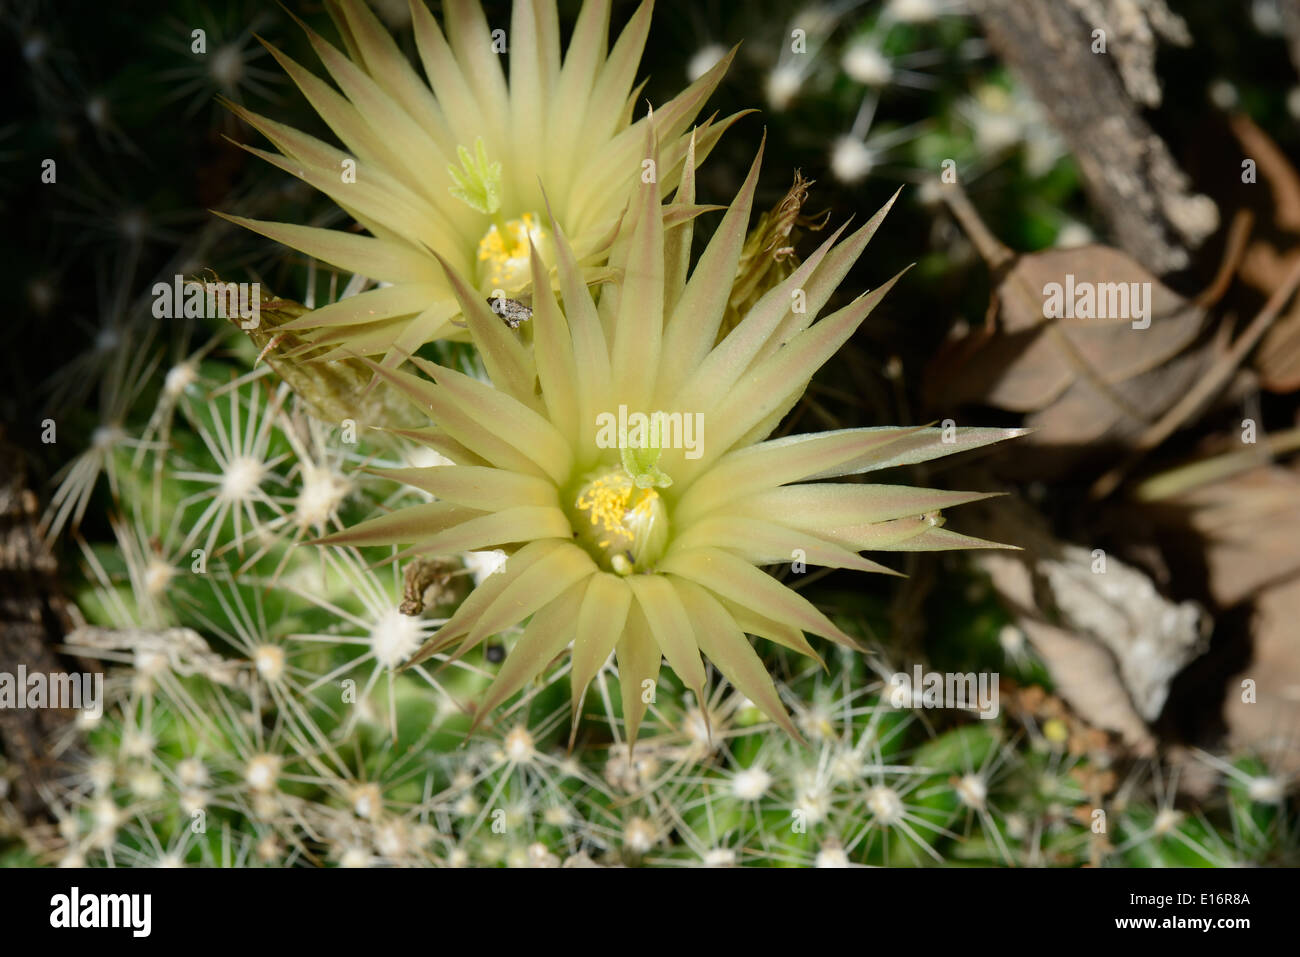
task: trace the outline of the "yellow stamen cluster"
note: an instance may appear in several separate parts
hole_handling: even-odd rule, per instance
[[[546,232],[533,214],[526,213],[518,219],[491,226],[480,242],[478,249],[480,287],[489,292],[498,289],[508,293],[526,284],[530,278],[530,240],[545,257]]]
[[[578,513],[579,535],[598,551],[610,568],[620,574],[629,574],[657,558],[662,549],[667,533],[667,520],[662,500],[654,488],[638,488],[629,475],[621,469],[597,475],[583,486],[574,503]]]

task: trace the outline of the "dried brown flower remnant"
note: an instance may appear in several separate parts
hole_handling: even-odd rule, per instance
[[[772,210],[761,214],[757,223],[747,237],[742,251],[726,316],[719,333],[720,340],[732,329],[764,293],[787,278],[802,263],[794,249],[802,230],[819,231],[825,227],[830,215],[829,209],[814,216],[804,215],[803,209],[814,181],[806,178],[796,169],[792,186],[779,204]]]
[[[444,603],[449,595],[449,587],[456,568],[446,560],[417,557],[406,566],[403,575],[403,600],[399,608],[402,615],[418,616],[428,607]]]

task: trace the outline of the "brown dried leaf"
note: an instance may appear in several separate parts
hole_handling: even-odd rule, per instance
[[[1228,118],[1231,128],[1244,150],[1244,156],[1254,160],[1261,179],[1268,185],[1272,195],[1273,225],[1280,230],[1300,233],[1300,174],[1276,143],[1245,114],[1236,114]]]
[[[1300,390],[1300,302],[1290,312],[1279,318],[1274,326],[1265,334],[1256,353],[1255,366],[1259,374],[1262,387],[1276,393],[1287,393]]]
[[[1124,253],[1102,245],[1021,255],[1007,267],[991,302],[992,325],[944,346],[927,375],[927,397],[932,407],[946,409],[973,402],[1031,415],[1025,424],[1037,430],[1028,442],[1054,448],[1079,447],[1105,439],[1121,444],[1135,437],[1184,394],[1210,361],[1210,350],[1193,346],[1207,322],[1204,310],[1175,293]],[[1056,468],[1067,469],[1071,460],[1058,454]],[[1047,317],[1050,296],[1060,308]]]
[[[978,555],[974,561],[990,575],[994,587],[1048,668],[1061,696],[1091,725],[1117,732],[1131,748],[1148,752],[1155,744],[1147,724],[1160,716],[1176,673],[1203,651],[1206,633],[1204,612],[1192,603],[1175,604],[1162,596],[1142,572],[1106,555],[1100,572],[1091,550],[1054,539],[1042,518],[1015,499],[1001,499],[974,510],[980,521],[1010,533],[1023,548],[1021,552]]]
[[[1243,256],[1239,272],[1242,281],[1267,297],[1283,282],[1300,255],[1300,173],[1267,134],[1243,114],[1230,117],[1231,128],[1243,148],[1244,156],[1255,161],[1258,181],[1267,188],[1271,202],[1259,209],[1264,217],[1263,227],[1252,240]],[[1281,317],[1265,335],[1256,352],[1254,365],[1260,374],[1261,385],[1269,391],[1284,393],[1300,390],[1300,304]]]
[[[1300,575],[1300,476],[1292,469],[1267,465],[1162,500],[1153,515],[1167,523],[1184,524],[1203,539],[1209,594],[1220,608],[1230,608],[1273,583]]]
[[[1224,712],[1230,747],[1261,752],[1279,764],[1274,770],[1289,774],[1300,773],[1300,664],[1300,634],[1295,625],[1300,618],[1300,577],[1295,577],[1266,589],[1256,598],[1252,660],[1248,667],[1229,679]],[[1243,682],[1252,681],[1253,696],[1246,694]]]
[[[1190,530],[1202,543],[1209,594],[1225,610],[1248,600],[1253,603],[1250,662],[1242,672],[1227,678],[1223,713],[1230,747],[1257,749],[1281,760],[1285,771],[1300,773],[1300,633],[1295,625],[1300,618],[1300,474],[1294,468],[1265,464],[1161,498],[1148,511],[1171,532]],[[1252,682],[1247,695],[1243,682]],[[1215,461],[1232,462],[1227,455]]]

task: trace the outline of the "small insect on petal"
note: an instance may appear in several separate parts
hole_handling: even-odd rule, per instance
[[[522,323],[531,319],[532,311],[531,307],[518,300],[501,297],[491,297],[486,300],[496,315],[500,316],[510,329],[517,329]]]

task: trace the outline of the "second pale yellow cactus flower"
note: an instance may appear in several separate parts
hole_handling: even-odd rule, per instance
[[[378,287],[308,313],[283,328],[304,334],[319,356],[384,355],[392,366],[431,340],[465,334],[460,308],[436,258],[440,256],[473,282],[479,295],[512,297],[531,282],[529,248],[537,247],[550,268],[554,265],[546,201],[583,267],[600,266],[608,252],[642,171],[640,160],[648,118],[631,122],[640,87],[633,85],[651,21],[652,0],[644,1],[608,50],[610,0],[586,0],[562,60],[555,0],[516,0],[509,28],[494,28],[473,0],[446,0],[444,31],[420,0],[411,3],[414,38],[427,80],[422,79],[372,12],[358,0],[330,4],[345,51],[303,26],[337,89],[273,47],[269,48],[343,145],[339,148],[231,103],[230,107],[271,141],[280,153],[248,149],[327,194],[368,233],[227,217],[338,269],[371,278]],[[729,55],[675,98],[655,109],[654,123],[663,148],[656,179],[662,198],[680,182],[693,122],[730,63]],[[695,128],[695,161],[702,160],[734,117]]]

